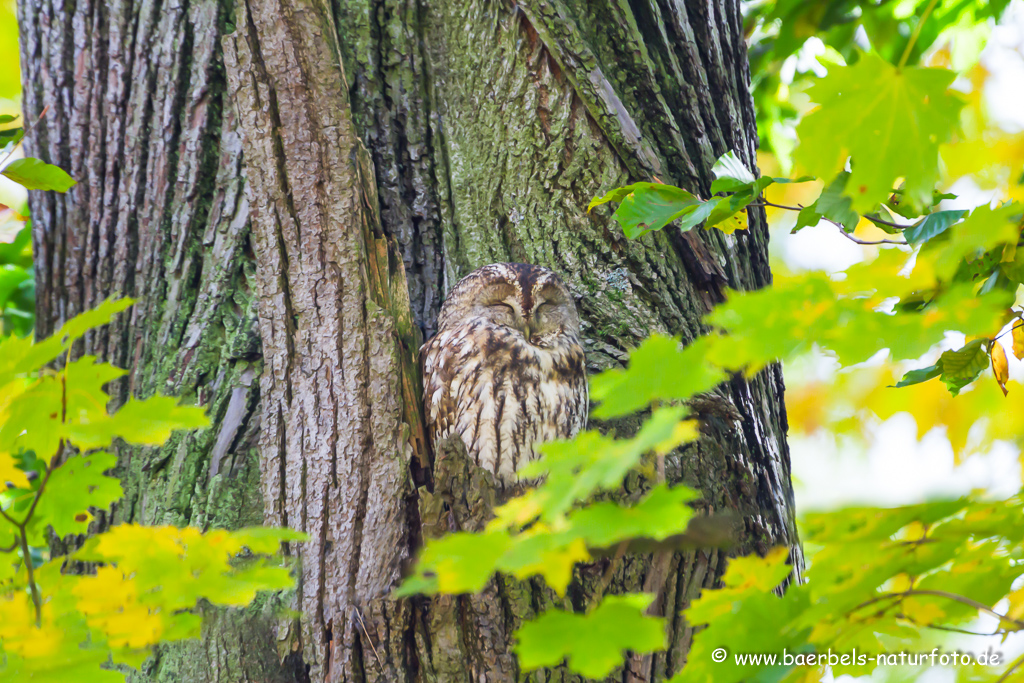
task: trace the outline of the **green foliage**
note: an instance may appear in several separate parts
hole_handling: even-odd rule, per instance
[[[518,642],[516,649],[522,667],[527,670],[556,665],[566,658],[570,668],[590,678],[603,678],[621,663],[620,649],[626,648],[635,652],[649,652],[662,649],[666,646],[664,619],[644,617],[644,612],[654,599],[652,595],[636,594],[606,598],[592,613],[584,615],[569,613],[557,610],[546,613],[536,620],[527,624],[517,632]]]
[[[796,131],[800,141],[795,157],[811,174],[828,179],[841,171],[851,157],[852,171],[846,186],[854,209],[861,212],[870,210],[889,196],[898,178],[906,178],[905,196],[918,205],[929,205],[937,176],[938,145],[950,139],[964,101],[948,89],[956,74],[948,70],[929,68],[898,68],[868,52],[850,67],[835,67],[807,93],[820,106],[802,119]]]
[[[876,666],[873,654],[912,649],[920,637],[920,629],[958,629],[1005,598],[1015,611],[1022,602],[1011,586],[1024,572],[1018,560],[1024,552],[1024,501],[1019,496],[1007,501],[983,502],[966,499],[934,502],[892,509],[852,508],[806,516],[801,531],[806,543],[813,549],[803,585],[791,586],[781,597],[771,592],[787,573],[785,547],[763,558],[741,558],[730,561],[721,589],[706,592],[684,612],[690,625],[709,624],[697,636],[686,667],[673,681],[686,681],[795,680],[824,670],[829,661],[807,665],[740,661],[733,655],[750,653],[789,654],[861,651],[873,655],[869,660],[831,663],[833,675],[870,673]],[[1024,628],[1024,622],[1013,616],[1003,614],[996,632],[1009,633]],[[730,653],[724,662],[714,663],[710,652],[723,646]],[[998,678],[1000,667],[994,667],[989,681]],[[778,629],[759,628],[764,623],[776,624]]]
[[[160,445],[177,429],[203,427],[209,424],[199,407],[178,406],[171,398],[130,399],[119,411],[109,412],[106,385],[126,373],[89,355],[70,361],[71,345],[90,330],[106,323],[131,304],[130,299],[112,300],[67,322],[54,336],[38,342],[13,336],[0,341],[0,477],[8,486],[0,495],[0,680],[67,681],[123,681],[124,674],[104,667],[110,662],[138,667],[156,642],[198,637],[201,621],[195,610],[200,599],[215,605],[242,606],[252,601],[258,591],[287,589],[292,585],[290,571],[272,558],[281,542],[301,540],[302,535],[287,530],[247,529],[236,531],[121,525],[88,539],[70,559],[98,564],[93,574],[64,574],[65,558],[48,558],[48,538],[87,534],[95,510],[108,510],[123,494],[119,480],[107,473],[117,466],[117,457],[108,451],[116,439],[133,444]],[[63,355],[65,360],[58,370],[49,365]]]
[[[864,0],[832,0],[828,2],[809,2],[802,0],[779,0],[775,2],[745,2],[745,23],[750,45],[750,56],[757,125],[763,147],[787,162],[796,141],[795,126],[804,110],[801,100],[803,93],[814,81],[814,66],[809,59],[796,60],[812,39],[824,45],[824,54],[819,60],[827,65],[854,62],[865,45],[860,32],[884,60],[892,64],[917,64],[926,50],[941,39],[954,40],[952,60],[958,69],[975,61],[984,43],[992,19],[999,19],[1010,0],[974,3],[957,0],[907,0],[903,2],[871,2]],[[792,79],[783,78],[783,65],[794,66]]]
[[[415,572],[396,592],[397,597],[419,592],[456,594],[481,591],[496,571],[521,579],[538,576],[559,593],[565,592],[577,563],[589,561],[593,554],[639,538],[662,541],[684,533],[695,512],[687,505],[700,496],[684,486],[668,487],[651,466],[671,450],[698,437],[684,405],[665,405],[655,408],[638,432],[630,438],[615,438],[590,429],[572,440],[541,444],[542,457],[521,471],[524,477],[541,479],[539,484],[494,510],[495,518],[479,533],[459,532],[428,541],[420,555]],[[664,620],[643,615],[651,596],[629,595],[604,598],[585,615],[550,611],[517,631],[519,662],[525,670],[552,665],[566,658],[570,668],[587,676],[603,676],[623,662],[623,650],[645,652],[665,647]],[[711,388],[724,375],[712,370],[701,372],[690,351],[671,338],[653,337],[634,353],[628,369],[607,373],[595,383],[595,399],[610,402],[607,414],[621,414],[667,399],[684,399]],[[618,489],[632,470],[646,472],[650,481],[630,505],[594,498],[597,494]],[[677,384],[663,384],[664,367],[694,372],[694,379]],[[619,400],[631,393],[628,404]]]
[[[13,209],[0,203],[0,234],[15,234],[12,242],[0,242],[0,312],[3,322],[3,335],[15,334],[22,337],[29,335],[34,327],[35,311],[35,287],[31,249],[31,222],[26,218],[27,208]],[[62,168],[32,158],[11,159],[24,137],[26,130],[18,122],[21,117],[10,114],[0,114],[0,159],[1,175],[27,189],[65,192],[76,183]],[[16,64],[18,52],[16,22],[6,25],[0,22],[0,53],[13,53]],[[3,108],[2,98],[10,98],[20,92],[17,69],[12,72],[8,69],[8,73],[14,73],[14,81],[5,85],[5,78],[0,75],[0,108]],[[7,10],[0,1],[0,18]],[[13,35],[8,32],[12,27]]]
[[[23,158],[14,160],[7,165],[0,174],[22,185],[30,190],[51,190],[59,192],[66,192],[76,183],[67,173],[58,167],[33,158]]]
[[[838,174],[813,203],[799,211],[794,232],[804,227],[817,225],[821,220],[826,219],[840,226],[848,232],[853,232],[861,218],[851,207],[852,201],[849,197],[843,194],[848,183],[850,174],[844,171]]]
[[[685,231],[701,224],[707,229],[717,227],[724,232],[731,233],[738,229],[747,229],[747,219],[743,211],[767,187],[773,183],[805,182],[809,177],[798,179],[755,177],[731,151],[721,157],[712,169],[716,178],[711,187],[711,193],[729,192],[727,196],[703,200],[689,191],[661,183],[642,182],[616,189],[590,202],[587,211],[610,202],[618,202],[619,206],[612,217],[622,225],[625,236],[634,239],[650,232],[660,230],[674,222],[677,229]]]
[[[34,324],[35,286],[31,253],[31,225],[9,210],[0,212],[0,229],[16,233],[11,243],[0,243],[0,309],[3,321],[3,333],[27,336],[32,330]],[[8,220],[1,220],[4,214],[8,214]]]

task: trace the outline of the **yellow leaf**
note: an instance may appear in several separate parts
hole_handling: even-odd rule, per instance
[[[90,627],[106,634],[111,646],[116,647],[143,648],[158,642],[163,631],[163,625],[160,616],[151,612],[148,607],[139,603],[135,582],[125,576],[122,570],[108,566],[99,568],[95,576],[83,577],[74,587],[72,592],[78,598],[78,608],[86,617]]]
[[[494,510],[495,518],[488,523],[487,528],[493,530],[508,528],[517,529],[539,517],[543,510],[543,501],[534,488],[521,496],[514,497],[504,504]]]
[[[910,597],[903,601],[901,606],[904,614],[911,620],[917,624],[922,625],[927,625],[941,623],[944,619],[946,615],[943,609],[936,603],[934,598],[926,599]]]
[[[913,585],[913,581],[909,575],[905,573],[901,573],[892,577],[886,584],[886,591],[892,593],[900,593],[905,592],[911,589]]]
[[[713,227],[722,231],[728,234],[732,234],[737,230],[747,229],[748,225],[747,210],[742,210],[737,213],[729,217],[714,225]]]
[[[572,579],[573,569],[577,563],[589,561],[591,558],[582,539],[575,539],[565,547],[553,549],[542,554],[542,559],[535,564],[525,565],[513,573],[519,578],[526,578],[535,574],[540,574],[548,585],[560,596],[564,595],[567,588]]]
[[[754,588],[765,591],[774,590],[790,572],[790,568],[787,563],[789,556],[789,548],[785,546],[780,546],[771,550],[764,558],[754,555],[733,558],[729,561],[723,581],[728,587],[737,589]]]
[[[30,484],[25,472],[17,468],[13,457],[8,453],[0,453],[0,485],[9,483],[19,488],[28,488]]]
[[[0,639],[5,650],[15,653],[26,659],[37,659],[49,657],[65,646],[63,629],[57,627],[54,623],[52,611],[49,604],[43,604],[41,624],[38,628],[34,625],[36,620],[35,611],[27,590],[11,594],[0,600]]]
[[[1007,392],[1006,384],[1009,378],[1008,373],[1008,360],[1004,350],[998,341],[993,341],[991,345],[990,352],[992,367],[996,380],[1005,396]]]
[[[1006,616],[1012,619],[1019,619],[1024,618],[1024,587],[1010,593],[1007,597],[1009,604],[1007,611]]]
[[[699,434],[698,422],[695,420],[683,420],[676,424],[669,438],[654,447],[655,452],[661,455],[666,455],[683,443],[687,443],[696,440]]]
[[[1013,353],[1016,358],[1020,360],[1024,360],[1024,321],[1017,321],[1012,329]]]

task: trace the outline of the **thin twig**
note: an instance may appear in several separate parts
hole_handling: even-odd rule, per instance
[[[890,240],[863,240],[854,236],[853,234],[849,233],[837,222],[827,218],[824,219],[839,228],[842,235],[851,241],[859,245],[876,245],[889,244],[907,246],[909,245],[906,241]]]
[[[957,594],[936,590],[915,590],[909,592],[910,595],[927,595],[949,599],[974,608],[991,615],[1002,621],[1010,622],[1019,628],[1024,629],[1024,621],[1019,620],[997,612],[984,604],[966,597]]]
[[[48,481],[54,469],[54,461],[63,453],[64,441],[62,437],[59,441],[57,451],[48,464],[47,470],[36,492],[31,505],[21,523],[14,522],[5,514],[7,518],[18,526],[23,556],[28,576],[28,580],[36,615],[36,627],[41,626],[41,597],[37,586],[34,580],[34,571],[27,541],[27,527],[45,490]],[[67,360],[64,370],[61,374],[62,402],[61,425],[65,424],[67,415]],[[68,361],[70,358],[70,347],[68,353]]]
[[[803,210],[804,207],[800,205],[794,206],[783,205],[772,202],[762,198],[762,202],[752,202],[750,206],[772,207],[786,210],[799,211]]]
[[[997,612],[984,604],[966,597],[956,594],[938,590],[927,590],[912,589],[902,592],[884,594],[865,601],[851,610],[851,614],[863,608],[882,601],[894,599],[900,601],[908,597],[921,596],[931,596],[945,598],[974,608],[995,617],[1001,621],[1009,622],[1024,630],[1024,621],[1019,620]]]
[[[1001,337],[1007,333],[1024,326],[1024,321],[1013,326],[1009,329],[1002,332],[1000,334],[993,338],[993,341],[997,340]]]
[[[369,635],[362,617],[358,609],[353,605],[353,612],[358,620],[361,629],[363,634],[370,646],[382,675],[384,674],[384,671],[380,657],[372,640]]]
[[[1024,655],[1022,655],[1009,667],[999,679],[997,679],[996,683],[1001,683],[1006,680],[1007,680],[1010,675],[1024,663]]]
[[[23,127],[21,136],[8,153],[0,162],[0,167],[3,167],[22,143],[24,139],[35,124],[45,116],[49,109],[49,105],[46,105],[36,120]]]
[[[0,508],[0,515],[10,523],[16,527],[20,527],[19,523],[9,515],[8,515],[6,511]]]
[[[993,633],[985,633],[936,624],[927,623],[923,623],[903,613],[899,613],[895,615],[898,618],[903,619],[919,627],[967,635],[983,637],[990,637],[1003,634],[1005,631],[1000,630]]]
[[[907,241],[891,240],[879,240],[875,241],[863,240],[854,236],[846,230],[842,224],[823,215],[822,219],[837,227],[843,236],[857,244],[867,246],[889,244],[908,246]],[[799,206],[791,206],[778,204],[762,199],[762,203],[752,203],[753,206],[768,206],[785,210],[800,211],[805,207]],[[903,229],[907,226],[900,226],[879,219],[878,222],[897,228]]]

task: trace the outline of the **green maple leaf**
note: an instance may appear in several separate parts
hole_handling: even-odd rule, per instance
[[[569,519],[576,533],[585,537],[591,547],[608,547],[620,541],[633,538],[649,538],[661,540],[685,530],[695,511],[685,504],[699,498],[699,494],[683,485],[670,489],[663,484],[655,488],[637,504],[630,507],[624,507],[609,501],[593,504],[572,514]]]
[[[843,194],[849,179],[849,172],[841,172],[829,185],[824,188],[816,201],[812,204],[800,210],[793,232],[815,225],[824,218],[840,224],[848,232],[854,231],[860,219],[860,215],[851,209],[851,199]]]
[[[665,620],[643,615],[655,596],[642,594],[605,597],[601,605],[588,614],[577,614],[556,610],[546,612],[534,621],[526,623],[515,633],[518,641],[515,647],[522,669],[528,670],[557,665],[565,658],[569,668],[589,678],[603,679],[624,661],[623,651],[650,652],[663,649],[666,645]]]
[[[115,437],[119,437],[130,443],[152,445],[163,444],[174,430],[208,427],[209,422],[201,408],[192,406],[179,406],[174,398],[163,396],[155,396],[144,400],[131,399],[113,415],[103,413],[79,415],[76,422],[64,425],[63,430],[68,440],[83,449],[104,447],[110,444]]]
[[[948,89],[955,77],[953,71],[931,68],[897,68],[876,55],[867,53],[853,66],[835,67],[807,93],[820,107],[804,117],[796,132],[800,143],[794,156],[811,174],[829,179],[843,170],[848,158],[852,158],[852,170],[847,189],[853,201],[852,209],[864,214],[888,197],[900,177],[905,178],[904,196],[921,205],[929,203],[938,174],[938,146],[950,138],[957,124],[963,100]]]
[[[56,333],[42,341],[34,342],[28,338],[8,337],[0,342],[0,384],[6,383],[14,376],[25,374],[39,369],[67,350],[73,342],[90,330],[110,322],[116,314],[131,306],[134,300],[126,298],[121,299],[108,299],[98,306],[75,317],[65,323]]]
[[[607,418],[629,414],[645,407],[653,400],[685,399],[709,390],[725,379],[724,373],[707,362],[707,348],[710,343],[706,337],[699,338],[684,349],[680,348],[678,340],[654,334],[631,353],[628,369],[613,369],[596,376],[591,381],[591,397],[601,404],[592,412],[596,417]]]
[[[96,452],[86,455],[73,456],[53,470],[48,480],[45,492],[40,498],[29,525],[38,535],[39,544],[45,544],[42,532],[50,525],[59,538],[71,534],[85,534],[92,517],[88,512],[89,507],[103,510],[107,509],[124,495],[118,478],[105,475],[106,471],[114,468],[117,463],[117,456],[104,452]]]
[[[428,542],[422,552],[417,568],[418,575],[405,583],[394,593],[395,597],[402,597],[416,593],[432,585],[439,592],[451,594],[474,593],[481,591],[496,569],[498,562],[512,546],[514,540],[507,531],[498,530],[477,534],[465,532],[454,533]],[[436,576],[436,584],[426,579]]]
[[[548,521],[555,520],[578,501],[586,498],[596,491],[617,488],[630,469],[634,468],[645,453],[655,449],[665,452],[683,443],[697,439],[697,431],[692,421],[681,421],[686,410],[682,407],[661,407],[653,411],[636,436],[630,439],[616,439],[593,430],[583,432],[572,441],[556,441],[540,444],[539,449],[543,456],[522,469],[519,475],[526,478],[546,476],[543,485],[534,490],[541,503],[541,517]]]

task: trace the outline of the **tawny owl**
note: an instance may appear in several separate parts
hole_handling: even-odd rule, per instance
[[[464,277],[453,289],[440,310],[437,334],[421,348],[427,430],[433,443],[456,434],[462,437],[469,455],[476,463],[494,474],[499,485],[516,482],[518,469],[536,457],[534,444],[576,435],[586,424],[589,404],[584,352],[579,342],[580,320],[568,288],[555,272],[535,265],[498,262],[481,268]]]

